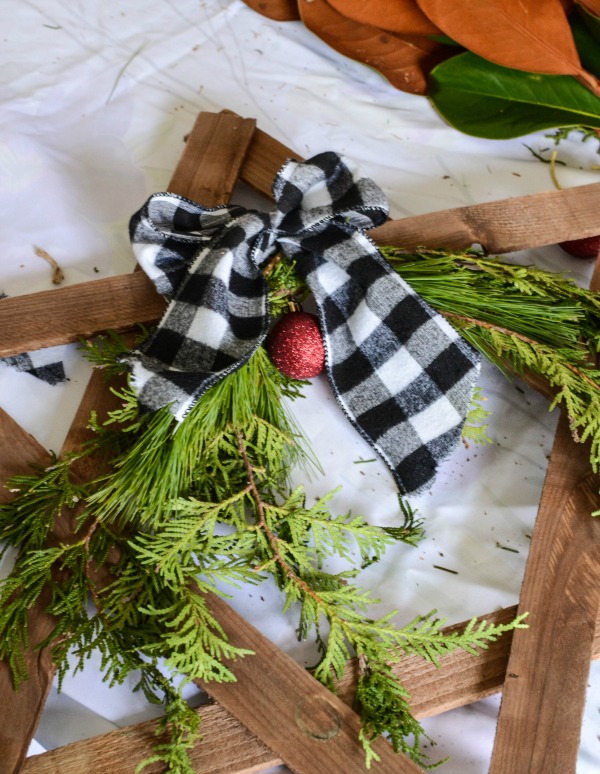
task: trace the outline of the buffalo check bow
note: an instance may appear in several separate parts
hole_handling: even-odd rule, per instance
[[[250,211],[236,205],[207,208],[172,193],[155,193],[130,222],[132,245],[140,264],[170,304],[158,328],[140,347],[125,358],[131,369],[141,411],[151,411],[167,405],[179,421],[210,386],[245,363],[267,336],[269,328],[268,289],[260,267],[278,248],[291,260],[313,294],[318,309],[326,354],[326,373],[337,400],[350,421],[389,466],[402,494],[420,493],[431,483],[438,465],[457,446],[479,369],[479,356],[464,339],[396,274],[364,231],[384,222],[389,211],[384,194],[372,180],[356,175],[346,160],[329,151],[304,162],[288,161],[278,173],[272,186],[277,209],[270,213]]]

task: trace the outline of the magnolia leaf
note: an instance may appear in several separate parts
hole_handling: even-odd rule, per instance
[[[600,17],[600,0],[576,0],[576,4],[586,10],[591,14]]]
[[[600,100],[572,77],[528,73],[496,65],[470,52],[457,55],[433,69],[430,78],[430,97],[435,107],[447,122],[466,134],[493,139],[508,139],[543,129],[572,126],[600,127]]]
[[[330,4],[341,14],[352,20],[404,35],[433,35],[441,32],[419,8],[415,0],[368,0],[330,0]]]
[[[560,0],[466,0],[418,0],[420,7],[440,29],[471,52],[499,65],[529,72],[559,75],[573,75],[595,94],[600,94],[600,86],[596,78],[582,68],[564,9]]]
[[[584,5],[580,4],[577,9],[577,13],[571,17],[571,26],[573,26],[573,21],[579,17],[596,40],[600,41],[600,20],[599,16],[592,13],[585,8]],[[600,50],[596,56],[600,59]]]
[[[427,75],[431,69],[448,55],[448,48],[425,37],[414,36],[404,38],[371,25],[356,22],[343,16],[325,0],[302,1],[299,6],[302,20],[305,26],[338,52],[344,55],[368,65],[379,71],[396,88],[413,94],[425,94],[427,87]]]
[[[250,8],[271,19],[278,21],[294,21],[300,19],[297,0],[243,0]]]
[[[585,12],[581,12],[573,15],[570,20],[572,32],[574,37],[582,64],[591,72],[600,78],[600,20],[590,15],[589,18],[597,23],[593,27],[584,16]]]

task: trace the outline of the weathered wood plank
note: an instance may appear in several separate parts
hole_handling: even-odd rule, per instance
[[[600,182],[562,190],[555,190],[433,213],[391,221],[371,231],[371,235],[380,245],[400,245],[408,249],[424,246],[435,248],[461,249],[477,243],[490,253],[500,254],[553,244],[569,239],[592,236],[600,233]]]
[[[21,686],[19,702],[12,708],[8,721],[0,723],[0,772],[17,770],[24,760],[26,752],[20,741],[21,737],[31,738],[51,685],[51,665],[48,651],[39,653],[29,650],[24,653],[25,664],[32,678]],[[31,464],[44,466],[50,463],[50,454],[32,436],[28,434],[4,411],[0,408],[0,502],[5,503],[15,496],[4,486],[9,478],[31,472]],[[32,639],[36,642],[43,640],[52,630],[55,621],[42,610],[48,601],[42,600],[29,615]],[[14,692],[10,668],[7,663],[0,661],[0,695],[5,703]]]
[[[591,512],[599,507],[598,479],[590,470],[588,445],[573,443],[566,417],[561,416],[531,543],[519,605],[519,610],[528,612],[529,629],[515,632],[507,671],[490,774],[522,771],[531,774],[565,774],[575,772],[590,661],[600,600],[600,522],[591,517]]]
[[[156,291],[152,283],[143,272],[135,272],[131,274],[106,278],[48,291],[0,299],[0,327],[2,334],[0,341],[0,357],[78,341],[82,338],[88,338],[110,329],[121,332],[131,329],[135,323],[151,324],[160,318],[165,308],[165,301]]]
[[[411,693],[411,704],[416,717],[426,717],[476,701],[499,691],[504,681],[512,635],[508,633],[476,656],[460,651],[444,658],[439,669],[417,657],[404,658],[395,669],[396,676]],[[157,723],[150,721],[75,743],[41,755],[27,758],[22,774],[79,774],[83,771],[106,770],[114,774],[129,774],[129,760],[139,761],[150,754]],[[204,774],[246,774],[283,762],[255,736],[218,704],[199,708],[204,738],[193,750],[191,758],[196,769]],[[351,661],[338,688],[339,697],[347,704],[352,704],[357,664]],[[486,620],[497,624],[511,621],[518,612],[514,606],[482,616]],[[597,628],[593,648],[594,659],[600,657],[600,633]],[[445,632],[464,627],[463,623],[448,627]],[[148,768],[148,774],[158,774],[159,769]]]
[[[600,507],[599,477],[591,471],[589,443],[574,444],[567,414],[563,411],[559,421],[534,528],[519,603],[519,612],[528,612],[529,629],[515,632],[508,665],[492,758],[490,774],[525,770],[533,774],[564,774],[575,772],[588,677],[590,653],[594,653],[600,617],[600,522],[590,514]],[[600,288],[600,255],[595,265],[590,287],[596,291]]]
[[[106,772],[113,774],[131,774],[137,764],[150,755],[157,740],[155,733],[157,723],[152,721],[133,725],[87,740],[71,744],[43,754],[27,758],[22,769],[22,774],[76,774]],[[270,749],[218,704],[199,708],[204,738],[189,754],[195,770],[204,774],[249,774],[282,762]],[[154,763],[143,770],[148,774],[163,774],[164,766]]]
[[[169,191],[185,196],[208,206],[215,206],[229,201],[238,179],[240,171],[253,140],[256,129],[255,119],[245,119],[225,112],[217,113],[201,112],[197,118],[192,132],[187,136],[186,147],[169,183]]]

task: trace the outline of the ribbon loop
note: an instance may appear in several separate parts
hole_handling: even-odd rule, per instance
[[[364,231],[382,223],[388,215],[386,198],[373,181],[360,177],[336,153],[323,153],[303,163],[290,161],[283,166],[272,185],[277,208],[269,215],[229,205],[210,209],[169,193],[155,194],[132,219],[130,229],[133,246],[140,263],[162,294],[172,299],[160,325],[144,345],[124,358],[131,366],[141,410],[153,410],[168,405],[179,421],[210,386],[245,363],[265,338],[269,329],[268,289],[260,267],[278,247],[295,262],[317,303],[325,346],[327,375],[337,400],[351,422],[386,462],[403,494],[422,491],[431,481],[438,465],[458,443],[479,367],[478,355],[443,318],[432,309],[394,272]]]

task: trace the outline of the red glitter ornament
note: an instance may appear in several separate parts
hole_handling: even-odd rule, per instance
[[[570,255],[574,257],[587,259],[596,258],[600,250],[600,235],[590,237],[564,241],[559,243],[561,248]]]
[[[292,379],[304,379],[311,378],[321,373],[324,367],[325,354],[323,341],[317,318],[311,314],[303,312],[291,312],[277,322],[270,333],[267,346],[268,351],[275,365],[282,374]]]

